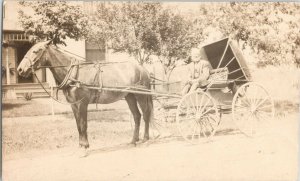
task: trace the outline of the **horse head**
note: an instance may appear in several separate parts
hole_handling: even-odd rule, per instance
[[[40,42],[31,47],[22,60],[19,65],[17,69],[19,75],[26,77],[28,77],[31,72],[32,74],[32,70],[35,70],[39,68],[37,67],[45,64],[45,60],[43,60],[41,59],[44,54],[45,51],[48,47],[52,40],[50,40],[45,42]]]

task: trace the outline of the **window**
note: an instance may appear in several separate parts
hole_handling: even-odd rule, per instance
[[[91,42],[87,42],[86,40],[86,59],[87,61],[96,62],[103,61],[101,62],[105,61],[105,49],[104,42],[99,43]]]

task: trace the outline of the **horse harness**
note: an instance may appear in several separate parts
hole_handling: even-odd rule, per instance
[[[94,80],[92,85],[89,85],[85,83],[78,80],[79,70],[80,62],[79,64],[77,59],[73,60],[68,70],[67,74],[62,82],[57,88],[59,89],[63,89],[70,86],[79,88],[83,86],[95,86],[99,86],[99,88],[102,88],[103,83],[102,82],[102,68],[101,64],[97,63],[93,63],[97,71],[96,72]],[[98,81],[98,85],[97,84]]]
[[[86,98],[84,97],[79,100],[78,101],[65,103],[58,100],[58,96],[59,90],[65,90],[66,88],[73,87],[79,88],[84,87],[97,87],[97,91],[95,91],[95,99],[98,100],[99,96],[98,92],[102,92],[103,84],[103,73],[102,67],[109,64],[118,63],[124,63],[122,62],[108,62],[104,63],[98,62],[97,63],[93,62],[89,62],[79,63],[78,59],[73,59],[71,62],[67,71],[67,73],[62,82],[57,86],[54,87],[57,88],[55,93],[56,93],[55,97],[52,96],[46,89],[36,75],[33,67],[31,64],[32,72],[38,81],[41,86],[48,95],[50,97],[57,102],[62,103],[60,104],[70,105],[77,104],[81,102]],[[87,84],[79,80],[78,79],[79,73],[79,69],[80,65],[87,65],[90,64],[94,64],[94,68],[97,70],[93,81],[93,84]],[[141,81],[142,77],[140,74],[140,79],[136,86],[132,87],[126,87],[128,88],[139,89],[144,88],[145,87],[141,85],[142,83]],[[63,65],[64,66],[41,66],[38,68],[55,68],[68,67]]]
[[[58,102],[62,104],[77,104],[81,102],[82,102],[85,97],[82,98],[78,101],[72,102],[66,101],[69,103],[64,103],[58,100],[58,96],[59,90],[63,90],[69,87],[75,87],[79,88],[83,86],[98,86],[99,88],[99,92],[103,91],[102,90],[103,85],[102,80],[102,64],[100,63],[91,63],[93,62],[85,63],[79,63],[78,59],[73,59],[67,71],[67,73],[62,82],[57,86],[54,87],[57,88],[55,94],[56,92],[55,98],[49,93],[38,78],[32,65],[31,64],[32,73],[38,81],[39,83],[47,94],[53,99]],[[96,70],[95,79],[94,77],[93,85],[89,85],[78,80],[79,71],[79,67],[80,65],[84,65],[87,64],[93,64],[97,71]],[[53,67],[52,65],[51,69],[52,68],[67,67],[65,66],[61,66]],[[41,68],[51,68],[45,66]]]

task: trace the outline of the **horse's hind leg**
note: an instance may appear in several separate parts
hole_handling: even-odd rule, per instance
[[[134,132],[132,141],[130,142],[133,144],[134,144],[139,141],[139,135],[140,123],[141,115],[137,105],[137,101],[134,95],[133,94],[129,94],[125,97],[125,101],[126,100],[130,110],[133,116],[135,124]]]
[[[153,107],[152,96],[146,95],[136,95],[138,103],[139,104],[143,114],[143,118],[145,122],[144,140],[142,141],[146,141],[149,140],[149,124],[152,118],[153,111]]]

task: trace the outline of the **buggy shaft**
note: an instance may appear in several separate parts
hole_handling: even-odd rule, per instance
[[[82,86],[85,87],[89,89],[97,90],[101,91],[102,90],[106,91],[119,92],[129,93],[140,94],[146,95],[163,96],[175,98],[181,98],[182,96],[175,94],[169,94],[156,92],[148,91],[150,92],[142,91],[128,89],[124,88],[126,89],[113,88],[109,88],[101,87],[103,88],[91,86],[84,86],[86,85]],[[75,84],[74,87],[76,87]]]

